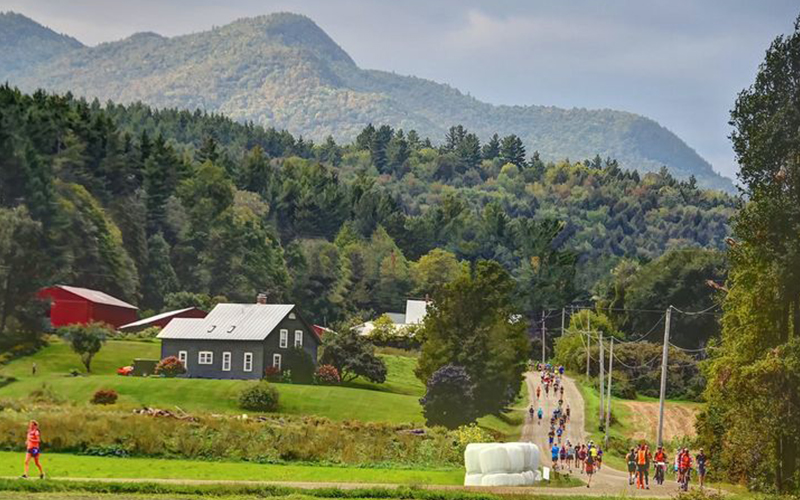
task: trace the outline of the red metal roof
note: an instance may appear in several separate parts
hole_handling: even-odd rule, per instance
[[[100,291],[85,288],[62,285],[56,285],[56,287],[78,296],[84,299],[97,304],[101,304],[130,309],[138,309],[137,307]]]

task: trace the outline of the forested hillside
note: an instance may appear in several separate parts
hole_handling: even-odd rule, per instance
[[[140,33],[120,41],[87,48],[69,39],[71,50],[52,50],[31,27],[35,22],[16,14],[0,17],[0,39],[14,35],[14,43],[4,44],[5,55],[0,58],[0,78],[29,91],[42,88],[124,103],[141,101],[157,107],[173,107],[220,112],[236,120],[248,121],[285,130],[318,142],[330,135],[338,141],[350,142],[369,122],[416,130],[422,135],[439,140],[451,125],[464,124],[486,142],[494,133],[519,135],[528,149],[537,150],[544,161],[565,159],[582,160],[597,155],[616,158],[624,168],[655,172],[665,165],[679,179],[686,180],[693,174],[700,186],[732,190],[731,181],[714,172],[710,165],[676,135],[648,118],[631,113],[609,110],[563,109],[545,106],[494,106],[479,101],[451,87],[423,79],[359,68],[343,49],[307,17],[284,13],[237,21],[210,31],[169,38],[152,33]],[[43,47],[51,57],[38,57]]]
[[[644,176],[620,168],[614,160],[548,163],[526,152],[518,136],[497,137],[484,145],[462,126],[451,129],[437,149],[415,132],[368,125],[353,144],[340,145],[330,139],[317,146],[282,131],[237,123],[217,115],[89,102],[40,92],[30,96],[8,86],[0,88],[0,275],[4,284],[0,331],[35,329],[38,312],[29,300],[36,288],[49,283],[67,283],[101,289],[137,304],[144,310],[156,310],[220,295],[236,301],[252,302],[257,292],[267,290],[272,300],[297,301],[315,322],[331,322],[355,314],[401,309],[406,296],[423,296],[458,273],[459,262],[494,258],[511,272],[518,286],[519,310],[529,314],[588,296],[598,276],[604,276],[620,257],[650,260],[669,248],[683,246],[721,247],[735,200],[719,192],[699,189],[692,181],[678,181],[665,171]]]

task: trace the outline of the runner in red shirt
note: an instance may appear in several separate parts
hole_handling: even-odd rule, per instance
[[[41,439],[38,422],[32,419],[29,424],[26,441],[26,455],[24,463],[24,473],[22,477],[27,479],[28,475],[30,458],[33,458],[36,465],[40,473],[40,479],[44,479],[44,472],[39,460],[40,453]]]

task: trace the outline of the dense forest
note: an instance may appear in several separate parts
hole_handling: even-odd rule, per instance
[[[169,38],[150,32],[135,34],[123,40],[86,47],[68,36],[55,33],[21,14],[0,14],[0,41],[8,40],[0,57],[0,78],[30,92],[40,88],[126,104],[142,101],[154,106],[213,111],[238,120],[279,128],[321,142],[330,134],[339,142],[351,142],[368,122],[416,130],[423,136],[441,138],[452,124],[463,124],[485,142],[495,133],[518,135],[529,150],[537,149],[545,162],[566,158],[581,159],[597,155],[616,158],[622,167],[656,173],[664,164],[677,179],[686,180],[693,174],[700,186],[733,191],[732,182],[714,171],[709,163],[674,133],[652,120],[637,114],[607,109],[559,108],[551,106],[497,106],[482,102],[450,86],[415,77],[361,68],[328,34],[307,17],[286,12],[242,19],[210,30]]]
[[[494,137],[484,144],[464,127],[454,126],[438,141],[386,126],[366,126],[352,144],[337,144],[331,137],[319,145],[292,134],[197,111],[156,110],[141,104],[125,106],[39,92],[29,95],[6,85],[0,89],[0,253],[4,285],[0,327],[4,333],[39,329],[40,310],[29,299],[41,285],[66,283],[100,289],[139,305],[144,313],[221,297],[250,303],[259,291],[266,291],[273,301],[297,301],[314,322],[325,323],[401,309],[407,296],[422,297],[457,274],[461,263],[487,259],[501,263],[515,278],[519,310],[532,319],[541,310],[588,299],[598,283],[623,258],[644,263],[675,247],[721,247],[736,200],[722,192],[699,189],[693,180],[678,181],[665,170],[644,175],[620,168],[615,160],[596,157],[579,161],[544,162],[516,136]]]

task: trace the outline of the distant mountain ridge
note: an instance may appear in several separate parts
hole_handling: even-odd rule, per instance
[[[349,55],[307,16],[285,13],[242,19],[208,31],[168,38],[152,33],[139,33],[119,41],[88,48],[73,38],[56,33],[23,16],[14,13],[0,15],[0,42],[14,38],[0,58],[0,79],[30,91],[39,88],[121,102],[142,101],[157,107],[199,108],[278,128],[319,141],[330,135],[339,140],[351,141],[367,123],[388,124],[440,140],[451,125],[462,124],[485,140],[493,133],[520,135],[530,154],[536,149],[544,159],[582,160],[597,155],[617,158],[624,167],[653,172],[665,165],[679,179],[694,175],[700,186],[732,191],[732,181],[714,172],[710,164],[674,134],[651,119],[631,113],[611,110],[564,109],[545,106],[497,106],[484,103],[449,86],[415,77],[359,68]],[[52,48],[43,52],[37,44]]]

